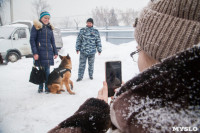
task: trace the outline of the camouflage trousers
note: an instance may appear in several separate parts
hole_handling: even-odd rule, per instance
[[[82,79],[84,75],[85,68],[87,59],[88,59],[88,67],[89,77],[92,78],[93,78],[94,63],[95,58],[95,54],[90,55],[86,55],[82,53],[80,53],[79,63],[78,78]]]

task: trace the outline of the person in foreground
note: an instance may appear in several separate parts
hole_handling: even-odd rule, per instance
[[[194,131],[198,130],[200,122],[200,60],[200,11],[200,2],[195,0],[152,0],[148,5],[140,14],[138,21],[135,25],[135,38],[138,43],[138,49],[135,53],[139,51],[138,66],[141,73],[124,84],[116,93],[113,101],[110,106],[107,103],[108,99],[107,94],[108,91],[106,82],[103,83],[103,88],[100,90],[97,98],[91,98],[84,102],[75,114],[62,122],[53,129],[48,132],[51,133],[66,133],[70,132],[79,133],[105,133],[109,128],[111,123],[114,125],[113,132],[118,133],[142,133],[151,132],[155,133],[166,132],[173,132],[175,127],[191,127]]]
[[[40,14],[40,18],[39,21],[34,21],[34,24],[31,30],[30,42],[33,55],[36,67],[37,66],[42,67],[43,70],[44,68],[46,78],[45,87],[45,92],[49,94],[49,90],[47,86],[48,77],[50,73],[50,66],[53,65],[54,65],[54,58],[56,59],[58,55],[57,49],[56,48],[55,41],[53,33],[54,28],[50,23],[50,13],[45,11]],[[38,93],[44,92],[43,91],[43,84],[40,84],[39,86]]]

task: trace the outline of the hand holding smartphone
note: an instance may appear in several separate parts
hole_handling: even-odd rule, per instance
[[[114,91],[115,89],[121,86],[122,82],[122,76],[121,65],[121,61],[109,61],[111,62],[106,62],[105,65],[106,76],[106,80],[108,87],[108,97],[114,96],[115,92]]]

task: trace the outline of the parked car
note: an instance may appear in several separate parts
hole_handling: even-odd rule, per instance
[[[12,62],[16,62],[18,60],[23,56],[29,57],[27,56],[32,56],[32,53],[29,40],[30,40],[30,33],[33,23],[30,21],[17,21],[9,25],[1,26],[0,29],[0,52],[2,56],[2,58],[8,62],[8,61]],[[61,29],[55,28],[54,33],[56,47],[58,50],[58,51],[63,47],[63,43],[60,30]]]

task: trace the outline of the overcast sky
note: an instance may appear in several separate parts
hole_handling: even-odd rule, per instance
[[[52,8],[52,12],[52,13],[56,13],[54,14],[59,17],[63,17],[65,15],[71,16],[76,15],[86,15],[91,13],[92,9],[93,9],[96,7],[103,7],[112,8],[116,8],[124,10],[128,8],[132,8],[136,10],[139,10],[146,5],[149,0],[48,0],[51,5]],[[57,9],[55,10],[53,10],[53,9]]]
[[[145,6],[146,6],[149,0],[47,0],[49,4],[51,7],[50,14],[51,12],[52,19],[61,19],[68,16],[68,17],[81,16],[90,16],[92,9],[94,9],[96,7],[119,8],[118,9],[124,10],[124,11],[129,8],[132,8],[139,11],[140,10]],[[20,20],[24,19],[28,20],[32,20],[34,19],[33,15],[33,11],[32,2],[35,0],[13,0],[14,12],[14,20]],[[9,12],[9,11],[10,10],[6,11]]]

